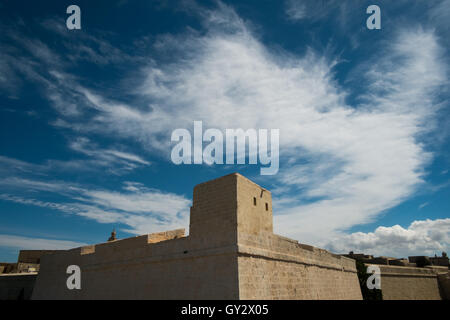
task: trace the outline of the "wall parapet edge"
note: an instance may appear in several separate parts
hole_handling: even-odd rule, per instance
[[[262,248],[254,247],[246,245],[238,244],[238,256],[244,256],[255,257],[265,259],[284,262],[300,264],[307,266],[313,266],[333,270],[355,273],[357,273],[356,266],[352,267],[344,266],[340,264],[332,264],[324,262],[320,263],[315,259],[306,259],[299,255],[292,255],[280,252],[270,250]]]

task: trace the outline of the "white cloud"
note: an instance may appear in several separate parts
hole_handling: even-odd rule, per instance
[[[166,216],[174,216],[182,210],[183,210],[188,206],[189,201],[182,197],[172,194],[155,191],[141,192],[130,194],[125,194],[117,192],[101,191],[89,191],[84,194],[89,197],[92,202],[102,206],[130,212],[146,212],[151,211],[155,213],[162,213]]]
[[[104,163],[105,166],[112,166],[115,164],[119,164],[121,169],[134,169],[139,165],[143,165],[147,166],[151,163],[136,155],[122,151],[110,149],[103,149],[99,148],[96,144],[91,142],[88,138],[82,138],[80,137],[71,142],[70,147],[74,150],[89,156],[93,158],[98,162]]]
[[[448,30],[450,26],[449,17],[450,19],[450,0],[439,0],[431,6],[430,5],[431,9],[428,14],[430,18],[437,22],[441,24],[443,28]]]
[[[43,169],[39,166],[37,166],[24,161],[23,161],[13,158],[2,156],[0,154],[0,173],[3,177],[4,176],[10,175],[16,173],[25,174],[29,174],[36,171],[40,171]]]
[[[135,234],[144,234],[180,228],[187,228],[189,221],[189,209],[191,201],[182,196],[153,189],[148,189],[139,183],[127,182],[123,185],[125,192],[81,188],[58,182],[49,182],[43,183],[39,181],[25,180],[14,181],[13,187],[21,185],[29,190],[33,190],[37,192],[49,192],[58,194],[64,197],[60,202],[53,202],[38,200],[29,196],[20,196],[4,193],[0,195],[0,200],[52,209],[68,214],[73,214],[94,220],[100,223],[117,223],[125,225],[123,231]]]
[[[414,193],[416,186],[423,181],[423,170],[432,155],[427,152],[419,141],[421,134],[433,128],[433,117],[438,109],[433,98],[436,90],[446,83],[446,65],[441,56],[441,50],[433,33],[419,29],[401,33],[379,62],[372,65],[367,72],[371,90],[364,97],[368,103],[360,106],[359,110],[345,113],[333,112],[333,118],[323,117],[321,132],[317,132],[313,139],[319,146],[308,150],[329,148],[332,166],[338,166],[339,170],[332,171],[332,176],[316,173],[321,167],[320,162],[311,164],[312,169],[306,167],[310,174],[299,173],[304,178],[313,177],[313,181],[296,184],[306,187],[307,191],[303,195],[314,197],[326,197],[325,200],[290,208],[285,214],[276,218],[279,232],[285,232],[299,239],[307,238],[322,244],[321,238],[332,236],[333,232],[371,221],[379,213],[394,206]],[[294,176],[287,171],[281,175],[282,182],[289,184]],[[327,221],[326,225],[320,221]]]
[[[12,248],[16,248],[20,250],[65,250],[87,245],[85,243],[63,240],[59,240],[38,238],[34,238],[18,236],[10,235],[0,234],[0,247]]]
[[[347,2],[336,0],[285,0],[285,13],[288,19],[292,21],[310,20],[314,21],[326,18],[328,20],[332,20],[334,14],[336,21],[339,21],[341,26],[347,22],[346,15],[350,13],[352,9],[353,11],[360,10],[360,3],[351,3],[351,9]],[[361,11],[363,15],[365,11]]]
[[[61,107],[57,108],[61,113],[60,125],[85,133],[97,133],[139,141],[146,150],[158,150],[162,157],[170,155],[170,134],[174,128],[191,128],[194,120],[203,120],[205,126],[217,128],[280,128],[280,148],[282,160],[279,176],[269,178],[271,183],[282,186],[283,194],[275,194],[282,210],[275,218],[275,229],[278,233],[318,245],[352,226],[373,221],[377,215],[411,196],[424,178],[424,169],[432,157],[421,142],[421,134],[431,131],[437,108],[436,94],[447,82],[447,64],[434,31],[410,27],[407,31],[400,27],[397,35],[371,59],[357,70],[364,70],[364,74],[357,74],[358,81],[366,85],[359,97],[360,105],[348,105],[346,98],[349,92],[336,83],[332,70],[338,61],[328,60],[312,50],[303,56],[267,48],[230,7],[220,4],[218,10],[202,11],[206,33],[189,31],[182,35],[161,37],[154,50],[181,54],[167,63],[152,62],[140,71],[145,75],[141,85],[132,93],[149,102],[148,108],[136,108],[66,79],[58,84],[71,100],[76,101],[81,113],[88,111],[82,119],[75,118]],[[148,204],[142,197],[145,193],[129,196],[117,203],[122,195],[112,192],[95,191],[86,195],[97,205],[127,209],[129,204],[138,212]],[[140,225],[141,216],[135,215],[127,222],[136,227]],[[94,217],[103,213],[87,210],[86,216]],[[173,210],[164,213],[173,218]],[[179,201],[174,204],[177,209]]]
[[[441,52],[433,32],[420,29],[400,32],[381,58],[377,59],[367,71],[369,93],[362,96],[366,102],[356,109],[344,103],[346,92],[335,84],[332,75],[333,62],[327,62],[313,52],[300,58],[268,51],[245,27],[240,20],[230,21],[234,28],[232,33],[220,33],[213,27],[208,35],[201,37],[193,35],[180,39],[178,45],[192,48],[188,57],[178,62],[151,68],[140,92],[154,102],[150,112],[141,112],[122,104],[111,103],[85,90],[85,97],[103,113],[102,119],[110,130],[138,139],[147,146],[170,151],[168,135],[175,127],[190,127],[192,120],[203,120],[208,126],[218,128],[280,128],[282,156],[313,159],[308,166],[298,164],[288,165],[280,170],[279,182],[297,189],[302,188],[301,198],[317,197],[325,199],[306,205],[290,204],[275,220],[276,230],[280,233],[316,243],[330,236],[333,232],[371,221],[379,213],[394,206],[411,195],[423,180],[423,169],[431,157],[418,140],[419,135],[429,129],[436,108],[433,101],[434,92],[446,82],[446,65],[441,59]],[[143,129],[131,132],[130,127]]]
[[[365,64],[366,72],[358,77],[367,84],[365,91],[359,95],[361,105],[348,105],[345,99],[348,92],[337,84],[333,77],[333,68],[337,61],[329,61],[311,50],[302,57],[266,48],[239,17],[227,6],[221,5],[218,11],[204,11],[204,19],[209,31],[203,36],[191,31],[175,39],[164,37],[158,43],[158,49],[179,52],[181,47],[187,53],[169,63],[152,64],[143,71],[147,76],[135,93],[149,100],[150,108],[145,110],[105,98],[89,89],[76,85],[77,94],[82,96],[85,107],[99,113],[90,120],[83,123],[71,122],[78,129],[116,135],[140,141],[145,148],[160,151],[164,155],[170,154],[170,132],[177,127],[191,128],[193,120],[203,120],[205,126],[217,128],[279,128],[281,157],[291,161],[282,163],[279,175],[272,180],[291,192],[299,192],[299,197],[289,204],[283,197],[293,198],[290,194],[275,195],[283,201],[282,214],[275,217],[275,229],[279,233],[317,244],[321,243],[338,231],[372,221],[380,213],[396,205],[413,194],[419,184],[423,182],[424,168],[432,157],[420,142],[420,135],[432,129],[436,108],[435,94],[447,81],[447,64],[442,59],[442,53],[433,31],[418,29],[400,30],[395,38],[371,60]],[[303,200],[313,198],[320,199],[304,205]]]
[[[307,14],[306,4],[304,2],[292,0],[288,0],[285,4],[286,8],[286,14],[290,20],[300,20],[306,18]]]
[[[349,234],[343,234],[329,242],[326,247],[332,251],[342,253],[346,253],[350,251],[361,252],[368,254],[389,256],[396,257],[406,257],[410,255],[430,255],[439,254],[443,251],[448,251],[450,247],[450,218],[443,219],[415,221],[406,229],[398,225],[387,227],[380,226],[373,232],[366,233],[360,232]]]
[[[0,174],[6,177],[14,174],[27,176],[34,175],[42,176],[51,173],[64,171],[97,171],[102,170],[103,173],[106,169],[110,173],[117,175],[122,175],[136,169],[151,165],[151,162],[135,154],[123,150],[123,148],[102,148],[97,145],[86,138],[78,137],[69,143],[69,147],[73,150],[85,156],[80,159],[76,158],[65,161],[50,159],[41,164],[30,163],[16,159],[3,156],[0,155]],[[21,180],[16,177],[0,179],[0,184],[12,185],[15,181]],[[27,184],[27,179],[23,179],[22,183]],[[40,182],[41,185],[46,182]]]
[[[139,184],[127,182],[125,187],[126,193],[102,190],[86,190],[80,200],[88,204],[80,207],[80,215],[91,218],[101,222],[119,222],[129,226],[125,231],[136,234],[143,234],[181,228],[187,228],[189,220],[189,208],[191,201],[182,196],[171,193],[165,193],[155,189],[147,189]]]
[[[429,202],[425,202],[425,203],[420,204],[418,208],[420,210],[425,207],[429,205]]]
[[[0,194],[0,199],[2,200],[9,201],[26,205],[31,205],[40,207],[53,209],[58,210],[62,212],[69,213],[75,213],[78,211],[76,207],[69,204],[58,203],[43,201],[32,198],[26,198],[24,197],[7,194]]]
[[[64,193],[69,193],[81,190],[77,185],[73,184],[69,184],[64,182],[58,181],[42,181],[27,179],[12,176],[0,179],[0,189],[8,189],[12,188],[16,190],[26,191],[30,190],[35,191],[42,191]]]

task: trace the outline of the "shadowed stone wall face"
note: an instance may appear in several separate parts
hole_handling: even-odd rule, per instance
[[[354,260],[329,253],[324,250],[300,244],[296,241],[273,234],[271,193],[238,174],[232,174],[227,176],[197,185],[194,189],[193,202],[191,209],[189,237],[184,236],[184,229],[142,236],[79,248],[43,256],[41,260],[41,267],[32,299],[362,299]],[[69,265],[78,265],[81,269],[81,290],[68,290],[66,286],[67,275],[66,270]]]
[[[20,250],[18,259],[18,263],[38,264],[40,263],[40,259],[43,255],[56,253],[62,251],[60,250]]]
[[[383,300],[439,300],[443,298],[440,293],[439,280],[438,274],[443,273],[442,277],[445,277],[448,273],[448,269],[444,268],[426,268],[406,267],[396,266],[378,265],[381,272],[381,287],[383,298]]]
[[[42,260],[41,268],[32,299],[222,299],[237,299],[237,258],[233,252],[224,248],[208,248],[191,250],[192,247],[198,247],[188,236],[154,243],[147,242],[156,238],[153,234],[138,237],[70,250],[65,253],[45,256]],[[66,286],[66,267],[72,264],[80,266],[81,270],[81,290],[68,290]],[[178,231],[178,236],[182,233]]]
[[[37,275],[36,273],[29,273],[27,274],[6,274],[0,276],[0,300],[29,300],[31,297],[33,289]]]
[[[439,286],[441,294],[441,297],[446,300],[450,300],[450,272],[445,273],[447,274],[439,274],[438,277]]]

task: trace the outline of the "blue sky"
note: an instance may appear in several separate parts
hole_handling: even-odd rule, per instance
[[[274,228],[276,233],[340,253],[350,250],[401,257],[413,254],[437,254],[450,248],[449,93],[448,89],[450,1],[332,1],[287,0],[283,1],[41,1],[37,3],[4,0],[0,5],[0,261],[15,261],[19,249],[68,248],[105,241],[114,226],[120,238],[188,226],[193,185],[233,172],[239,172],[272,191],[274,202]],[[260,176],[259,165],[174,165],[170,160],[172,131],[177,128],[192,130],[194,121],[203,121],[204,128],[280,129],[280,170],[275,176]],[[66,9],[71,3],[81,7],[81,30],[68,30]],[[366,8],[375,3],[381,8],[381,30],[368,30]]]

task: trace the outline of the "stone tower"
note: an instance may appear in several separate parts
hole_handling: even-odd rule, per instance
[[[190,236],[197,239],[203,239],[210,244],[213,242],[216,246],[223,245],[235,245],[241,237],[245,235],[255,235],[272,234],[273,230],[272,217],[272,205],[271,192],[261,187],[239,174],[235,173],[217,179],[200,184],[194,187],[193,198],[193,204],[191,208],[190,221]]]
[[[194,186],[189,235],[184,236],[184,229],[140,236],[77,248],[42,257],[41,268],[33,293],[33,299],[362,299],[354,260],[329,253],[324,250],[301,244],[297,241],[273,234],[271,192],[236,173]],[[66,269],[70,265],[78,265],[82,271],[82,290],[68,290],[66,285],[67,277]],[[115,239],[114,231],[110,239]]]

